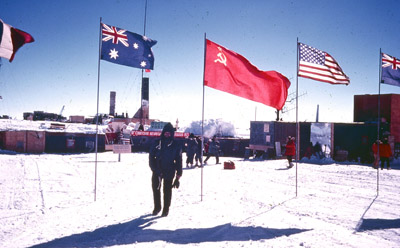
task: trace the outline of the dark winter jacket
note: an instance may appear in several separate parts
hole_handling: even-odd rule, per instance
[[[198,146],[197,140],[193,137],[194,138],[190,137],[189,138],[187,141],[187,147],[186,151],[188,156],[191,155],[195,154]]]
[[[182,149],[181,145],[174,140],[174,134],[175,130],[169,122],[164,128],[161,134],[161,138],[155,142],[150,149],[149,154],[149,164],[152,171],[157,175],[163,178],[172,180],[175,176],[175,174],[180,177],[182,174]],[[171,133],[171,137],[169,138],[164,137],[164,133],[167,131]]]
[[[219,142],[214,139],[210,142],[209,146],[208,151],[210,154],[215,155],[219,153],[219,151],[220,147]]]

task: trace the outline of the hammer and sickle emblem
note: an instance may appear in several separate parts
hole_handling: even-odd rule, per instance
[[[220,51],[217,55],[219,58],[213,61],[216,62],[214,63],[219,62],[225,65],[226,67],[226,57],[222,52],[222,50],[219,46],[218,49]]]

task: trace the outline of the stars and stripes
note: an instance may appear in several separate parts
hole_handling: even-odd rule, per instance
[[[154,63],[154,56],[151,47],[158,42],[145,36],[130,32],[126,30],[111,26],[102,23],[102,36],[101,59],[114,63],[147,70],[153,69]]]
[[[299,43],[299,69],[298,74],[299,76],[333,84],[344,84],[348,85],[350,82],[350,80],[342,70],[340,66],[332,56],[325,52],[302,43]]]
[[[388,84],[396,86],[400,86],[400,60],[395,57],[388,55],[389,54],[382,53],[382,66],[381,83]]]

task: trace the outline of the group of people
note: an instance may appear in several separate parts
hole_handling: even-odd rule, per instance
[[[171,203],[172,193],[172,188],[179,188],[180,184],[180,179],[182,175],[182,146],[174,140],[175,129],[171,123],[167,123],[162,130],[160,139],[156,141],[154,145],[150,148],[149,155],[149,163],[152,173],[152,187],[154,204],[153,215],[158,215],[162,211],[161,217],[165,217],[168,216]],[[186,147],[187,157],[186,164],[193,166],[193,160],[195,155],[196,163],[196,167],[199,161],[201,166],[202,162],[201,159],[202,145],[201,138],[190,134]],[[213,154],[216,158],[216,163],[219,164],[219,144],[215,137],[213,137],[212,141],[207,143],[205,146],[207,156],[203,163],[206,163]],[[161,204],[161,188],[163,188],[163,208]]]
[[[186,144],[186,153],[187,157],[186,162],[186,167],[188,168],[190,167],[202,165],[202,150],[206,156],[204,163],[207,164],[207,162],[211,156],[215,156],[216,160],[216,164],[220,164],[219,159],[219,157],[220,145],[215,136],[209,141],[204,144],[204,151],[200,136],[195,137],[193,133],[191,133]],[[194,161],[195,159],[195,163],[194,165]]]
[[[314,156],[319,159],[324,158],[325,156],[324,151],[323,153],[321,145],[318,141],[314,146],[312,142],[310,142],[308,147],[307,147],[305,152],[304,157],[307,157],[309,159],[312,157],[310,156]]]
[[[375,169],[378,169],[379,165],[379,159],[381,162],[381,170],[385,169],[384,168],[385,162],[389,171],[390,169],[390,158],[392,155],[392,153],[390,145],[388,142],[388,138],[384,136],[383,141],[378,140],[372,144],[372,149],[374,156],[374,165],[373,165]]]
[[[373,165],[376,170],[379,166],[379,159],[381,162],[381,170],[383,170],[386,163],[386,168],[390,171],[390,159],[392,156],[392,151],[387,137],[383,137],[383,141],[378,140],[372,144],[372,151],[374,155],[374,163]],[[295,137],[288,136],[287,140],[286,149],[284,154],[287,158],[288,162],[288,166],[289,168],[293,167],[292,160],[296,153],[295,142]],[[323,153],[320,145],[318,141],[314,147],[310,141],[310,144],[306,151],[304,156],[309,158],[313,155],[319,158],[323,155]]]

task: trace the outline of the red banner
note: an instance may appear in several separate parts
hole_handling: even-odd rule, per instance
[[[161,136],[161,131],[131,131],[131,136],[144,136],[153,137],[157,137]],[[188,138],[190,134],[191,133],[181,132],[175,132],[174,137],[177,138]]]

